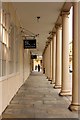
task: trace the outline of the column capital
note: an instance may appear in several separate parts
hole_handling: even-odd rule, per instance
[[[49,40],[47,41],[46,42],[46,47],[50,44],[50,40]]]
[[[62,25],[60,24],[55,24],[55,28],[58,29],[60,28],[61,30]]]
[[[50,35],[47,39],[51,40],[49,41],[53,40],[53,36],[57,35],[56,34],[56,31],[52,31],[49,33]]]
[[[47,38],[48,40],[48,42],[49,44],[52,39],[53,38],[52,35]]]
[[[52,40],[54,35],[55,36],[56,35],[56,31],[51,31],[50,33],[52,38],[51,38]],[[50,39],[49,36],[48,39]]]
[[[56,32],[52,32],[53,37],[55,34],[56,36]]]
[[[63,16],[69,17],[68,16],[70,13],[70,11],[62,11],[60,15]]]

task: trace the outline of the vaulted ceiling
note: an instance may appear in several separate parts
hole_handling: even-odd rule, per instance
[[[49,38],[49,32],[52,31],[53,28],[57,20],[61,10],[64,4],[63,2],[15,2],[13,3],[15,8],[16,8],[16,12],[20,21],[21,25],[24,29],[28,30],[37,35],[39,36],[36,37],[37,43],[37,48],[36,50],[32,50],[33,53],[41,55],[45,47],[47,39],[48,36]],[[40,17],[38,20],[37,17]]]

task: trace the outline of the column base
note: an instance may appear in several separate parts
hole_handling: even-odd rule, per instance
[[[70,104],[68,108],[70,111],[80,111],[80,105],[72,104]]]
[[[48,81],[52,81],[49,77]]]
[[[51,81],[50,84],[55,84],[55,82]]]
[[[59,94],[59,96],[71,96],[72,95],[70,91],[61,91]]]
[[[61,87],[61,85],[55,85],[54,88],[56,89],[60,89]]]

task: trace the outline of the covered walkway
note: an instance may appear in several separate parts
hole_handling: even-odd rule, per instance
[[[10,0],[10,2],[2,2],[2,0],[0,2],[0,117],[7,118],[22,118],[71,118],[77,118],[80,111],[80,53],[80,47],[79,20],[80,2],[69,2],[65,1],[61,2],[35,2],[35,0],[32,2],[24,2],[24,0],[22,2]],[[43,71],[44,75],[40,72],[36,71]]]
[[[50,84],[50,81],[47,80],[45,76],[40,72],[32,72],[28,79],[26,81],[18,91],[17,93],[12,100],[10,104],[7,108],[3,113],[3,118],[78,118],[78,112],[72,112],[67,109],[71,101],[70,101],[69,97],[62,97],[58,95],[59,91],[60,91],[59,89],[55,89],[53,88],[53,84]]]

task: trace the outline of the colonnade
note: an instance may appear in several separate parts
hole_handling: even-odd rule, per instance
[[[69,11],[61,11],[61,16],[62,22],[60,25],[59,23],[55,24],[55,27],[56,31],[52,31],[52,39],[49,39],[47,44],[43,53],[43,60],[44,64],[45,72],[46,77],[51,80],[51,83],[54,84],[54,89],[56,89],[60,88],[60,92],[59,94],[60,96],[64,96],[71,95],[69,87],[70,84],[69,79]],[[73,111],[74,110],[79,110],[80,104],[79,98],[78,95],[78,85],[79,79],[78,72],[80,68],[79,61],[79,49],[78,44],[79,40],[78,33],[78,2],[74,2],[73,5],[73,55],[72,59],[73,63],[72,62],[73,69],[72,76],[72,101],[70,107],[69,105],[69,109]]]

